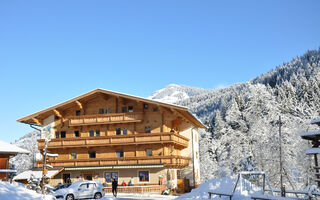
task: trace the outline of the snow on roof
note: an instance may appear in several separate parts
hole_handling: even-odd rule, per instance
[[[320,122],[320,118],[316,119],[315,119],[311,121],[311,124],[319,124]]]
[[[311,148],[307,150],[306,151],[305,153],[308,155],[313,154],[320,154],[320,148]]]
[[[302,137],[309,136],[313,136],[320,135],[320,130],[318,131],[316,131],[304,132],[299,135]]]
[[[43,178],[42,177],[42,171],[36,171],[29,170],[25,171],[19,174],[12,179],[15,180],[22,180],[29,179],[32,173],[34,176],[34,178],[39,179]],[[58,170],[49,170],[47,174],[47,176],[51,178],[54,175],[60,171]]]
[[[29,154],[30,152],[26,150],[11,144],[5,142],[0,140],[0,154],[16,154],[20,153]]]

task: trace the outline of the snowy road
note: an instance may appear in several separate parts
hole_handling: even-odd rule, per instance
[[[177,198],[174,196],[165,196],[161,195],[143,194],[118,194],[118,196],[116,197],[111,196],[113,195],[107,194],[106,195],[102,200],[169,200]]]

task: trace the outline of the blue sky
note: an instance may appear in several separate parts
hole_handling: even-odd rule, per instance
[[[145,97],[171,83],[180,84],[204,88],[215,88],[249,80],[303,53],[309,49],[317,49],[320,45],[320,22],[319,1],[270,0],[266,1],[191,1],[168,0],[154,1],[147,0],[87,1],[80,0],[74,1],[29,1],[3,0],[0,4],[0,88],[1,93],[0,140],[11,142],[32,130],[27,125],[17,123],[16,119],[48,107],[96,88],[103,88]]]

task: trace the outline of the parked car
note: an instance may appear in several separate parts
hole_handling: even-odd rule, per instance
[[[102,198],[105,194],[103,187],[101,183],[97,181],[77,181],[69,186],[68,188],[59,189],[54,192],[53,195],[58,199],[68,200],[81,199],[91,198],[98,199]]]

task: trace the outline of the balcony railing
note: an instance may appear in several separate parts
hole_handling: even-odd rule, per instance
[[[179,156],[145,156],[141,157],[133,157],[111,158],[102,158],[80,159],[73,159],[49,160],[48,162],[51,166],[58,167],[62,167],[93,166],[124,165],[134,165],[157,164],[164,164],[165,167],[182,168],[188,166],[190,158],[189,157]],[[38,167],[42,167],[42,161],[38,161]]]
[[[91,115],[87,115],[75,116],[69,117],[69,126],[73,126],[92,125],[105,124],[124,123],[141,122],[142,120],[142,113],[138,113],[137,112],[133,113],[117,113],[107,114]]]
[[[145,144],[166,143],[170,143],[180,149],[187,148],[189,139],[183,136],[176,133],[164,132],[166,133],[144,133],[125,135],[102,136],[94,137],[82,137],[66,138],[62,138],[52,139],[48,144],[48,148],[64,148],[85,147],[91,147],[121,145],[128,145]],[[38,148],[41,150],[44,146],[44,139],[38,139]]]

